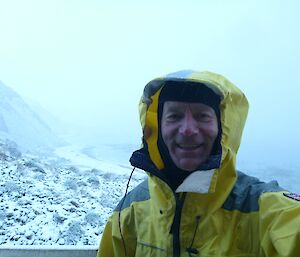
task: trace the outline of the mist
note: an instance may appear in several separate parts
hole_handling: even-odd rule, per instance
[[[298,70],[300,66],[299,5],[298,1],[246,1],[178,1],[152,2],[128,1],[124,4],[119,1],[93,1],[49,0],[41,1],[33,0],[23,1],[0,1],[0,80],[24,97],[37,103],[64,125],[65,132],[70,140],[89,145],[114,144],[129,144],[139,147],[141,135],[138,112],[138,104],[144,85],[150,80],[161,75],[183,69],[208,70],[222,74],[244,91],[250,103],[250,109],[239,155],[240,165],[248,164],[276,166],[284,165],[288,168],[300,167],[298,163],[300,138],[298,132],[300,107]]]

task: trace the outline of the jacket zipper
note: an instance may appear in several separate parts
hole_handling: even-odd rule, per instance
[[[181,214],[186,193],[183,193],[182,196],[175,194],[176,205],[174,218],[173,221],[170,232],[173,236],[173,257],[180,257],[180,228]]]

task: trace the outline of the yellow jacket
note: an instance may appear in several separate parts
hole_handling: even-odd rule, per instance
[[[236,170],[236,156],[239,146],[248,110],[248,102],[243,93],[224,77],[210,72],[202,72],[184,71],[153,80],[146,85],[140,104],[140,114],[141,122],[144,133],[144,144],[142,148],[134,153],[130,160],[133,165],[146,171],[148,175],[148,179],[131,191],[119,204],[108,221],[101,240],[98,257],[217,257],[300,257],[300,206],[299,197],[281,189],[276,182],[264,183],[255,178],[246,175]],[[221,138],[222,155],[220,167],[214,170],[202,171],[197,171],[188,176],[174,193],[168,185],[160,175],[164,165],[157,146],[158,133],[157,110],[160,91],[166,80],[183,80],[203,83],[221,97],[220,112],[222,133]]]

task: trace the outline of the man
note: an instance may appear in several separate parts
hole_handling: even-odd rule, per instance
[[[243,93],[224,77],[210,72],[181,71],[153,80],[146,85],[140,104],[140,117],[143,130],[143,145],[141,149],[133,153],[130,161],[133,166],[145,170],[149,178],[123,198],[108,221],[101,242],[98,256],[103,257],[155,257],[203,256],[208,257],[267,257],[284,256],[295,257],[300,256],[300,207],[299,196],[283,190],[275,182],[265,183],[236,170],[236,158],[248,109],[248,102]]]

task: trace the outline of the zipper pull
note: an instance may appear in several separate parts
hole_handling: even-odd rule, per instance
[[[196,232],[197,232],[201,217],[199,214],[197,217],[196,215],[196,226],[194,232],[193,238],[191,243],[189,247],[186,248],[186,252],[190,253],[189,254],[189,257],[194,257],[194,256],[199,254],[199,251],[195,248],[193,248],[194,240],[195,240]],[[196,255],[191,255],[194,254]]]
[[[186,251],[189,253],[189,257],[193,257],[192,253],[193,254],[196,254],[196,256],[199,252],[197,249],[189,247],[188,249],[187,247]]]

